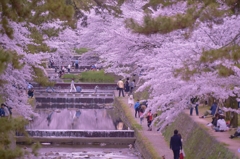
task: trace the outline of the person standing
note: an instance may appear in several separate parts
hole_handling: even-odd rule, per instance
[[[198,116],[199,115],[198,110],[199,103],[198,102],[199,99],[197,97],[191,98],[191,101],[190,99],[192,107],[190,109],[190,114],[192,117],[193,109],[197,110],[196,111],[196,115]]]
[[[70,87],[71,87],[70,90],[71,93],[74,89],[74,92],[76,92],[76,88],[74,84],[74,79],[72,79]]]
[[[174,150],[173,151],[174,157],[174,159],[179,159],[180,150],[182,150],[182,143],[181,138],[178,134],[178,130],[174,130],[174,135],[171,137],[170,142],[170,149]]]
[[[121,92],[123,97],[124,97],[124,84],[122,80],[120,78],[118,82],[117,83],[117,84],[119,91],[119,97],[121,96]]]
[[[125,83],[125,91],[127,94],[130,90],[129,82],[129,78],[128,77]]]
[[[133,79],[129,86],[130,88],[130,94],[132,94],[135,86],[135,79]]]
[[[137,114],[139,110],[140,104],[139,100],[138,99],[134,106],[135,112],[135,118],[137,118]],[[138,115],[139,115],[139,114],[138,113]]]
[[[6,116],[7,118],[11,115],[10,114],[9,110],[5,104],[2,104],[4,109],[5,114],[5,118]]]
[[[67,70],[68,68],[68,73],[70,73],[71,65],[72,64],[69,64]]]
[[[75,69],[78,69],[79,65],[79,62],[77,58],[75,61]]]

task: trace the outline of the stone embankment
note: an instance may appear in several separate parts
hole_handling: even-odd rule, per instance
[[[175,129],[178,129],[181,134],[183,138],[183,147],[186,155],[184,159],[236,159],[240,158],[240,154],[235,145],[235,149],[231,149],[232,146],[222,141],[232,140],[225,136],[223,139],[217,139],[210,131],[207,127],[205,122],[203,126],[203,124],[197,121],[198,116],[192,119],[189,115],[183,112],[176,118],[174,122],[168,125],[163,132],[163,134],[155,130],[151,131],[147,131],[147,123],[145,118],[143,124],[144,125],[140,125],[140,118],[134,118],[134,108],[128,106],[127,101],[127,97],[118,97],[115,91],[115,100],[114,105],[121,118],[127,126],[135,131],[136,138],[135,147],[139,150],[142,155],[144,159],[161,159],[163,155],[167,159],[173,159],[173,154],[169,147],[169,141]],[[234,142],[235,144],[238,142]],[[239,147],[240,149],[240,142]]]

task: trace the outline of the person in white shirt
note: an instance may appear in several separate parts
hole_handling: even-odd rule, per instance
[[[74,79],[72,79],[70,87],[71,87],[70,90],[71,93],[73,91],[76,92],[76,88],[74,84]]]
[[[71,65],[69,63],[68,68],[68,73],[70,73]]]
[[[130,95],[128,99],[128,103],[131,108],[134,104],[134,102],[133,95]]]
[[[117,84],[119,92],[119,97],[121,96],[121,92],[123,97],[124,97],[124,84],[122,80],[120,78]]]
[[[214,127],[215,131],[217,132],[222,131],[226,131],[230,129],[227,127],[226,121],[225,121],[223,116],[220,116],[218,120],[217,121],[217,127]]]

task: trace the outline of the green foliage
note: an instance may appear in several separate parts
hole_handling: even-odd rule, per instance
[[[75,47],[75,52],[80,55],[81,55],[89,51],[88,48],[78,48],[80,49],[76,48]]]
[[[125,1],[126,0],[118,0],[118,5],[121,6]]]
[[[55,82],[53,82],[49,81],[48,77],[46,77],[42,69],[32,66],[34,72],[34,76],[33,77],[34,81],[41,85],[42,86],[54,86]]]
[[[36,27],[31,27],[33,28],[29,28],[30,32],[31,32],[30,37],[31,38],[32,38],[34,43],[38,44],[42,44],[43,42],[43,36],[42,35]]]
[[[234,71],[229,68],[226,67],[222,65],[220,65],[216,68],[218,69],[218,74],[222,77],[227,77],[231,75],[234,75]]]
[[[76,7],[77,8],[81,10],[89,11],[90,13],[90,9],[91,9],[96,6],[98,6],[107,10],[109,14],[111,14],[115,16],[115,17],[119,17],[122,13],[121,9],[120,8],[121,4],[124,3],[124,0],[119,0],[117,4],[115,5],[110,5],[105,2],[106,1],[94,0],[73,0],[74,3]]]
[[[27,122],[25,119],[21,118],[0,118],[1,127],[0,128],[1,135],[0,136],[0,158],[5,159],[14,159],[23,156],[23,153],[20,148],[13,148],[11,145],[13,141],[14,143],[14,132],[17,131],[22,133],[26,132],[24,128],[27,123]]]
[[[163,7],[172,5],[173,4],[178,2],[179,1],[169,0],[150,0],[149,2],[145,4],[142,8],[144,10],[148,8],[149,7],[154,8],[152,9],[157,10],[158,6],[161,4]]]
[[[59,35],[60,29],[55,29],[55,27],[52,28],[44,29],[43,28],[42,33],[47,35],[49,38],[52,37],[57,37]]]
[[[193,28],[197,26],[197,24],[195,24],[196,20],[198,19],[203,22],[212,22],[218,24],[223,22],[222,18],[228,15],[233,12],[228,9],[224,10],[221,9],[220,4],[220,3],[215,0],[208,0],[198,1],[188,0],[188,4],[189,8],[185,14],[178,14],[171,16],[165,16],[159,15],[158,17],[154,18],[149,14],[152,12],[149,12],[148,8],[151,7],[155,10],[157,10],[160,3],[164,8],[164,6],[168,6],[178,2],[180,1],[166,0],[151,0],[143,6],[143,8],[146,14],[143,19],[143,24],[141,24],[137,23],[134,19],[127,19],[125,22],[127,27],[133,30],[133,32],[147,35],[159,33],[164,34],[171,32],[175,30],[188,28],[193,31],[192,27]],[[224,2],[232,5],[231,0],[228,1],[230,2]],[[190,34],[185,34],[185,35],[187,39]]]
[[[144,16],[144,20],[142,25],[139,24],[132,19],[128,19],[124,22],[126,22],[126,27],[127,27],[131,28],[134,32],[144,34],[146,35],[158,33],[165,34],[173,31],[179,29],[183,29],[188,27],[192,27],[196,20],[197,16],[193,16],[191,10],[190,10],[186,13],[188,14],[178,14],[174,16],[170,17],[164,16],[158,16],[157,18],[153,18],[149,15]]]
[[[25,51],[29,53],[36,54],[34,53],[47,52],[51,52],[51,49],[47,44],[43,43],[44,44],[37,45],[33,44],[29,44],[27,45],[27,49]]]
[[[1,48],[0,49],[0,74],[3,73],[3,72],[6,68],[9,63],[11,63],[13,67],[13,68],[17,69],[21,69],[23,66],[23,64],[22,64],[18,61],[24,57],[22,55],[18,55],[16,52],[9,50],[5,50]]]
[[[232,66],[236,66],[240,68],[239,60],[240,58],[240,46],[236,45],[228,45],[228,46],[218,49],[213,50],[203,51],[200,58],[198,62],[196,62],[194,68],[189,68],[187,63],[182,67],[183,68],[175,69],[174,73],[175,77],[180,76],[181,76],[183,80],[188,80],[195,74],[200,74],[203,72],[212,72],[217,71],[220,77],[227,77],[233,75],[234,75],[234,71],[232,69],[225,66],[221,64],[219,64],[214,67],[210,67],[209,68],[208,63],[213,63],[216,61],[226,60],[235,61],[235,64]],[[205,64],[204,67],[199,65],[202,65]]]
[[[73,18],[74,12],[73,6],[71,5],[67,5],[65,0],[57,0],[59,1],[51,0],[44,0],[44,2],[42,3],[38,3],[41,1],[35,0],[30,1],[26,0],[1,0],[0,3],[0,9],[2,13],[1,16],[1,22],[2,28],[1,32],[7,34],[9,38],[13,38],[13,30],[9,25],[9,20],[20,22],[25,21],[28,26],[31,23],[38,25],[41,25],[42,23],[49,22],[55,19],[59,19],[63,21],[66,21],[66,25],[70,26],[74,28],[76,22]],[[36,14],[32,15],[31,11],[34,11],[35,13]]]
[[[41,147],[40,143],[39,142],[34,144],[33,144],[31,148],[32,150],[32,152],[30,152],[36,156],[38,155],[38,151]]]
[[[239,55],[240,50],[240,46],[236,45],[231,45],[233,46],[229,46],[214,50],[205,51],[204,50],[200,59],[201,62],[205,63],[209,62],[211,63],[217,60],[221,60],[226,59],[232,60],[237,62],[240,58],[240,53]]]

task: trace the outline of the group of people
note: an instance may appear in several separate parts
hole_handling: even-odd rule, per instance
[[[136,87],[135,83],[135,79],[134,78],[131,82],[128,77],[124,83],[122,79],[119,79],[118,83],[117,81],[117,89],[119,92],[119,97],[120,97],[122,93],[123,98],[125,96],[124,93],[125,92],[129,95],[131,95],[132,94],[135,87]]]
[[[0,117],[8,117],[12,115],[12,110],[11,112],[12,108],[13,107],[10,107],[2,103],[1,105],[0,112]]]
[[[135,114],[135,118],[140,118],[140,124],[142,125],[144,119],[146,116],[148,129],[150,131],[152,130],[151,125],[151,124],[153,120],[153,115],[151,111],[151,109],[147,111],[149,112],[145,115],[144,116],[145,111],[148,106],[148,102],[147,100],[143,100],[141,101],[137,100],[137,101],[134,105]],[[131,108],[132,106],[134,101],[133,100],[133,95],[130,95],[128,100],[128,104],[129,104]]]

